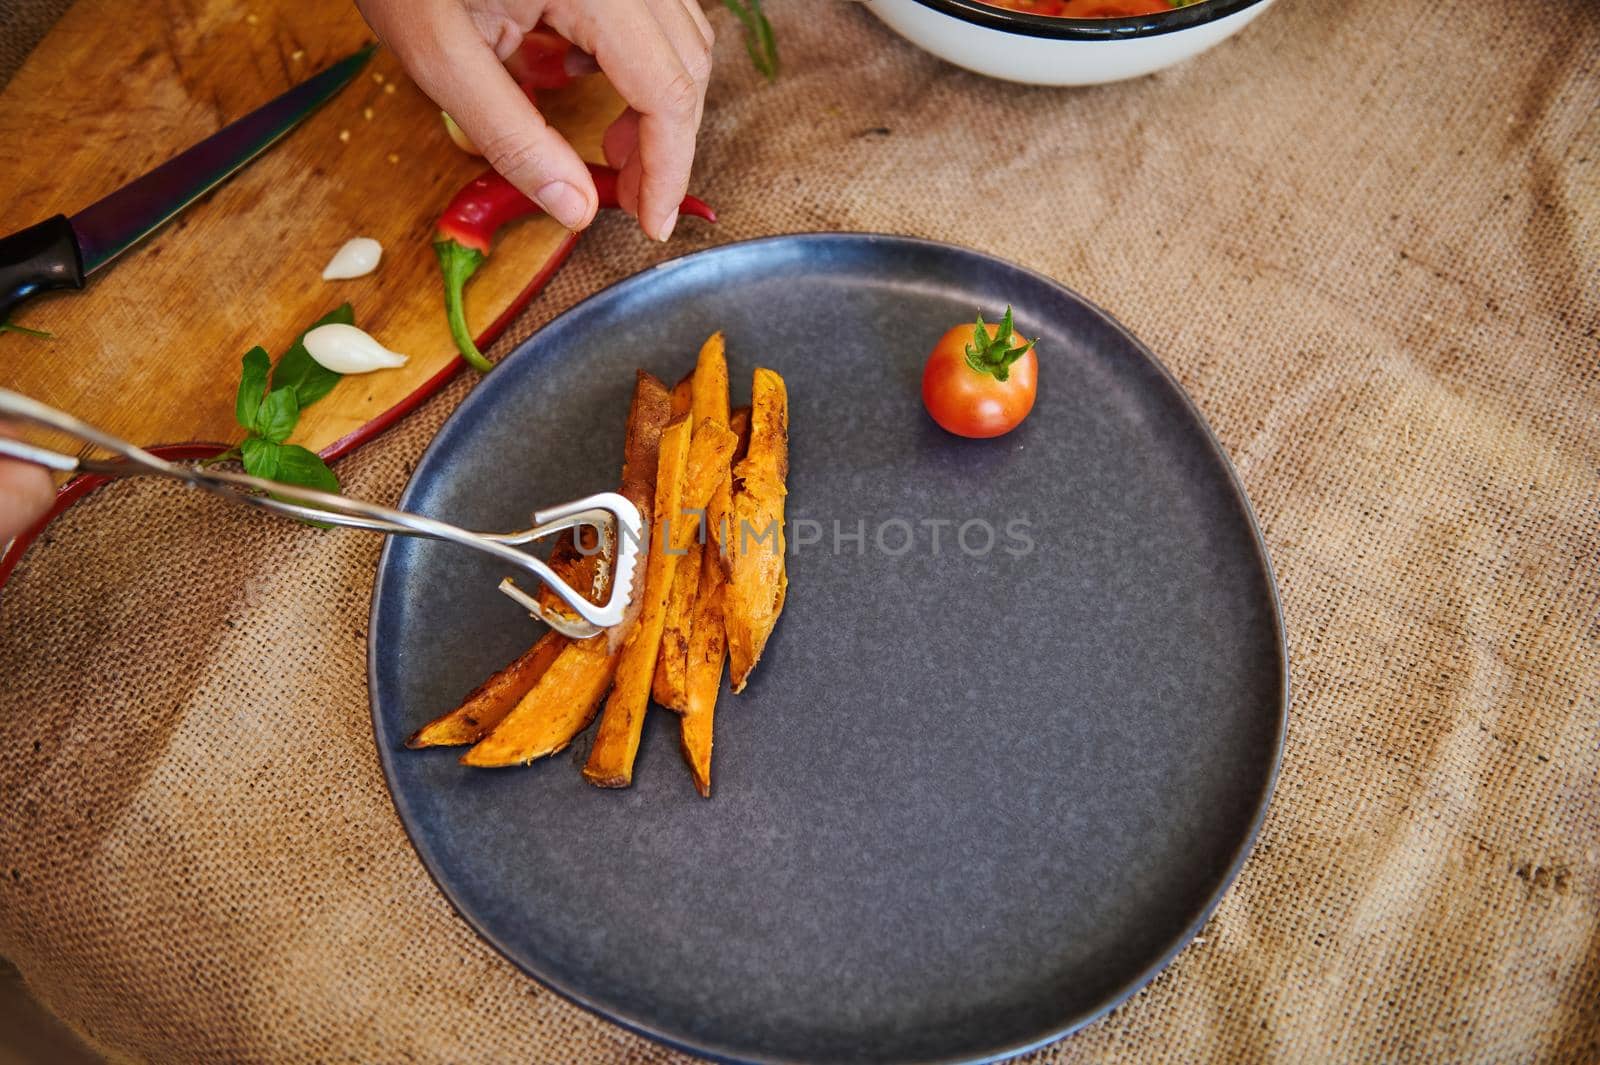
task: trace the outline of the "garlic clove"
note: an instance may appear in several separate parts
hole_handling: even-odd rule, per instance
[[[357,374],[402,366],[408,361],[407,356],[389,350],[364,331],[354,326],[341,323],[331,323],[311,329],[304,335],[303,342],[311,358],[325,368],[341,374]]]
[[[447,112],[441,111],[441,117],[448,134],[453,143],[461,150],[471,155],[478,156],[482,155],[481,151],[475,146],[465,133]]]
[[[381,244],[375,239],[367,237],[354,237],[339,248],[322,272],[322,280],[354,279],[369,274],[378,266],[382,252]]]

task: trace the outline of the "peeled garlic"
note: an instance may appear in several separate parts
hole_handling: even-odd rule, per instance
[[[331,323],[313,328],[304,335],[303,342],[312,359],[325,368],[341,374],[359,374],[381,369],[398,367],[407,363],[407,356],[388,350],[364,331],[354,326],[340,323]]]
[[[441,116],[449,137],[458,148],[471,155],[478,156],[482,154],[447,112],[440,111]]]
[[[371,273],[378,265],[382,254],[381,244],[375,239],[367,237],[354,237],[341,246],[325,267],[321,275],[323,280],[352,279]]]

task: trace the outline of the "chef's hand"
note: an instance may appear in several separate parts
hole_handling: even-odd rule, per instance
[[[603,143],[607,160],[620,170],[618,193],[621,204],[654,239],[667,240],[677,219],[677,206],[686,192],[711,64],[712,31],[697,0],[356,0],[367,22],[396,55],[417,84],[455,120],[492,166],[566,227],[581,229],[593,219],[598,206],[596,189],[578,153],[545,120],[503,67],[529,29],[541,21],[594,59],[630,107],[607,131]]]
[[[42,467],[7,459],[0,459],[0,549],[13,538],[29,529],[48,512],[55,495],[54,485],[49,474]],[[0,426],[0,434],[11,436],[4,426]]]

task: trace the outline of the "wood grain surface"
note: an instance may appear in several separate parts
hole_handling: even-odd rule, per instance
[[[53,294],[27,303],[14,316],[18,324],[53,332],[52,340],[0,333],[0,382],[143,445],[234,441],[242,435],[231,414],[242,354],[256,343],[278,356],[301,329],[341,302],[353,303],[357,323],[411,360],[403,369],[347,378],[303,415],[292,440],[329,455],[341,452],[460,366],[446,327],[432,238],[433,222],[455,191],[485,165],[451,145],[433,104],[403,75],[393,54],[381,48],[356,80],[256,161],[77,291]],[[0,232],[9,232],[59,212],[69,215],[372,40],[353,4],[297,0],[167,0],[152,4],[80,0],[52,30],[0,97],[0,189]],[[539,217],[509,228],[468,291],[468,317],[475,331],[497,332],[570,249],[572,236],[555,222]],[[541,109],[587,159],[600,160],[600,136],[623,104],[598,74],[540,97]],[[337,247],[355,235],[375,236],[385,248],[379,270],[362,279],[324,283],[319,273]]]

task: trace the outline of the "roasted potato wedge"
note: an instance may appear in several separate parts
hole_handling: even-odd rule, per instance
[[[727,428],[707,423],[689,439],[687,416],[674,421],[662,432],[656,496],[656,520],[645,581],[645,595],[638,623],[623,644],[615,680],[584,775],[601,787],[628,787],[653,680],[665,617],[666,603],[679,562],[697,531],[697,522],[681,518],[686,508],[702,508],[714,488],[721,467],[728,462],[735,441]]]
[[[650,524],[652,520],[661,433],[671,418],[670,392],[662,381],[645,371],[639,370],[625,432],[624,458],[619,493],[636,505],[643,520],[646,555],[648,550]],[[622,622],[607,631],[608,648],[613,652],[618,651],[636,619],[643,599],[643,578],[636,576],[627,611]],[[646,561],[642,559],[636,574],[643,575]]]
[[[682,714],[687,704],[686,688],[687,659],[694,600],[699,581],[700,562],[704,547],[697,535],[688,545],[676,568],[673,584],[667,597],[663,633],[652,685],[652,698],[663,707]]]
[[[653,697],[658,704],[681,713],[687,707],[687,665],[693,604],[700,581],[700,557],[707,547],[716,552],[716,531],[726,524],[731,495],[731,468],[725,468],[699,519],[698,535],[689,543],[685,557],[679,563],[669,597],[663,634],[653,685]],[[691,420],[697,429],[702,424],[726,425],[728,421],[728,374],[722,333],[715,333],[703,344],[691,380]]]
[[[422,727],[407,740],[407,747],[421,748],[475,743],[500,721],[534,685],[568,639],[557,633],[548,632],[530,649],[469,693],[460,705]],[[576,589],[589,588],[597,597],[604,594],[598,557],[588,557],[579,551],[570,530],[559,538],[548,560],[556,574]],[[539,596],[545,606],[571,613],[565,603],[546,588],[540,587]]]
[[[608,650],[603,635],[589,640],[567,643],[534,686],[489,733],[461,756],[460,763],[481,768],[525,764],[561,751],[592,722],[601,699],[611,683],[619,655]]]
[[[786,388],[780,375],[768,369],[756,369],[753,380],[748,453],[734,465],[731,539],[734,550],[724,606],[732,687],[736,693],[745,687],[781,612],[786,594],[784,514],[788,460],[788,418]]]
[[[686,703],[680,722],[680,747],[700,796],[710,798],[714,713],[721,685],[726,653],[723,606],[727,575],[713,550],[703,554],[698,590],[692,606],[692,622],[687,654]]]
[[[411,748],[472,744],[478,741],[503,719],[536,684],[570,640],[559,633],[549,630],[531,648],[469,693],[459,706],[423,726],[405,742]]]
[[[711,791],[711,763],[715,709],[720,690],[727,649],[724,612],[730,558],[708,552],[703,559],[700,583],[695,598],[687,663],[686,707],[680,723],[680,747],[698,792],[709,799]],[[747,455],[749,440],[750,408],[742,406],[731,411],[728,424],[736,439],[733,461],[738,462]],[[731,477],[717,491],[726,495],[720,520],[714,520],[712,528],[718,532],[718,547],[733,544],[728,534],[731,520]],[[721,367],[723,380],[719,387],[724,397],[727,392],[725,359]],[[708,506],[708,515],[717,514],[718,501],[716,492]]]
[[[669,391],[662,381],[644,370],[638,370],[625,432],[624,455],[619,492],[638,507],[646,523],[652,519],[661,434],[673,416],[671,412],[672,403]]]
[[[411,745],[478,742],[519,707],[516,726],[467,764],[504,764],[535,759],[562,747],[590,721],[614,667],[614,640],[609,635],[585,642],[597,655],[567,657],[551,683],[535,691],[544,674],[572,642],[553,631],[541,639],[535,648],[485,684],[461,706],[418,732]],[[648,515],[653,502],[655,469],[661,429],[667,419],[671,401],[665,384],[643,371],[638,375],[626,426],[620,491]],[[596,595],[604,595],[606,567],[600,553],[580,550],[571,533],[559,539],[549,559],[554,570],[575,588],[592,587]],[[542,588],[542,595],[565,611],[566,605]],[[584,699],[595,683],[601,684],[585,705]],[[587,668],[594,677],[578,676],[579,668]],[[506,757],[510,762],[486,760]]]
[[[578,530],[568,530],[559,536],[547,560],[554,571],[574,589],[596,601],[602,601],[608,586],[608,570],[603,549],[594,542],[594,530],[585,528]],[[577,616],[568,604],[546,585],[541,585],[535,595],[542,608],[553,613],[573,618]],[[577,533],[584,535],[583,549],[579,548]]]
[[[631,784],[632,770],[642,730],[664,619],[665,605],[680,555],[673,550],[668,538],[669,518],[680,512],[691,441],[687,416],[673,420],[661,434],[654,517],[640,616],[620,649],[612,692],[607,701],[591,752],[583,771],[585,777],[599,787],[625,787]]]
[[[691,413],[692,407],[692,393],[693,371],[674,384],[671,393],[671,418],[677,418]]]
[[[704,524],[702,519],[712,494],[726,481],[736,437],[719,423],[707,421],[697,423],[690,452],[681,514],[672,524],[673,550],[682,552],[667,599],[663,632],[652,688],[656,701],[664,707],[681,713],[686,705],[686,667],[689,633],[689,612],[699,577],[700,537]]]
[[[653,504],[655,468],[660,432],[670,417],[671,401],[669,390],[659,379],[641,369],[637,376],[625,430],[624,455],[619,492],[638,507],[648,526]],[[599,602],[609,593],[610,558],[614,557],[614,546],[594,541],[595,530],[585,528],[562,534],[547,561],[569,585]],[[574,619],[577,614],[548,587],[541,587],[536,595],[543,609]],[[628,623],[635,614],[640,592],[636,583],[624,621],[610,631],[612,650],[618,648]]]
[[[700,351],[695,372],[692,398],[694,418],[730,427],[729,406],[729,375],[723,338],[720,332],[709,338]],[[728,556],[724,542],[729,510],[731,506],[731,468],[715,490],[706,505],[706,526],[709,540],[715,540],[722,564],[726,568]]]
[[[724,425],[710,421],[697,424],[686,468],[680,515],[672,521],[672,542],[682,548],[699,536],[700,526],[696,513],[704,510],[717,486],[723,482],[730,467],[733,453],[737,444],[737,437]]]
[[[729,421],[729,429],[735,434],[737,441],[733,458],[734,463],[742,461],[748,452],[750,429],[750,406],[740,406],[732,410]]]

